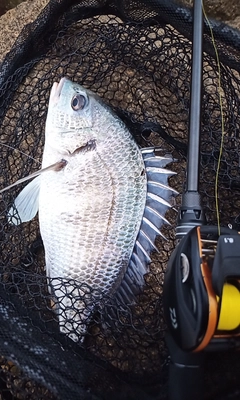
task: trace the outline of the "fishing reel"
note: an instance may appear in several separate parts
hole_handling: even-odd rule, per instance
[[[198,352],[204,349],[215,350],[216,345],[221,348],[240,347],[240,236],[237,231],[227,228],[221,228],[220,235],[216,226],[196,226],[187,233],[181,240],[171,256],[168,265],[165,276],[163,296],[163,304],[165,317],[171,335],[178,347],[186,352]]]

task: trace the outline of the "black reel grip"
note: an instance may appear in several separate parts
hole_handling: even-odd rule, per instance
[[[169,367],[169,379],[168,396],[168,400],[202,400],[204,397],[203,383],[204,373],[203,365],[204,365],[204,352],[195,353],[185,352],[179,348],[174,340],[170,334],[166,332],[166,341],[170,354],[171,359]]]

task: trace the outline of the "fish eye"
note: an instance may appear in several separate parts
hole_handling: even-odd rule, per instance
[[[85,106],[87,104],[87,100],[86,97],[78,93],[79,94],[74,95],[71,102],[71,106],[74,111],[82,110]]]

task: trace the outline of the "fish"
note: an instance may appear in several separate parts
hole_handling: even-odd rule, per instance
[[[55,307],[58,318],[60,331],[76,342],[82,343],[86,334],[89,319],[96,306],[88,299],[83,300],[84,294],[83,285],[87,285],[103,296],[113,297],[124,303],[131,304],[135,301],[137,295],[144,287],[145,282],[144,275],[149,272],[152,251],[157,250],[155,239],[157,235],[164,237],[160,230],[163,224],[169,223],[165,216],[166,211],[172,207],[172,198],[177,192],[168,185],[168,179],[175,173],[165,167],[175,159],[170,155],[160,156],[157,147],[140,148],[125,124],[97,94],[64,77],[58,82],[54,82],[51,90],[45,127],[45,138],[41,170],[33,175],[34,179],[20,192],[8,213],[9,222],[16,225],[29,221],[38,213],[40,231],[44,246],[46,275],[49,283],[49,289],[55,301]]]

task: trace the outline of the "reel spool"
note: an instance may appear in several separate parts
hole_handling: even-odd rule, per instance
[[[237,231],[226,228],[222,228],[219,236],[217,227],[211,226],[197,226],[189,231],[182,239],[171,256],[165,276],[163,298],[164,313],[169,330],[176,344],[184,351],[197,352],[217,344],[224,348],[240,346],[240,236]]]

